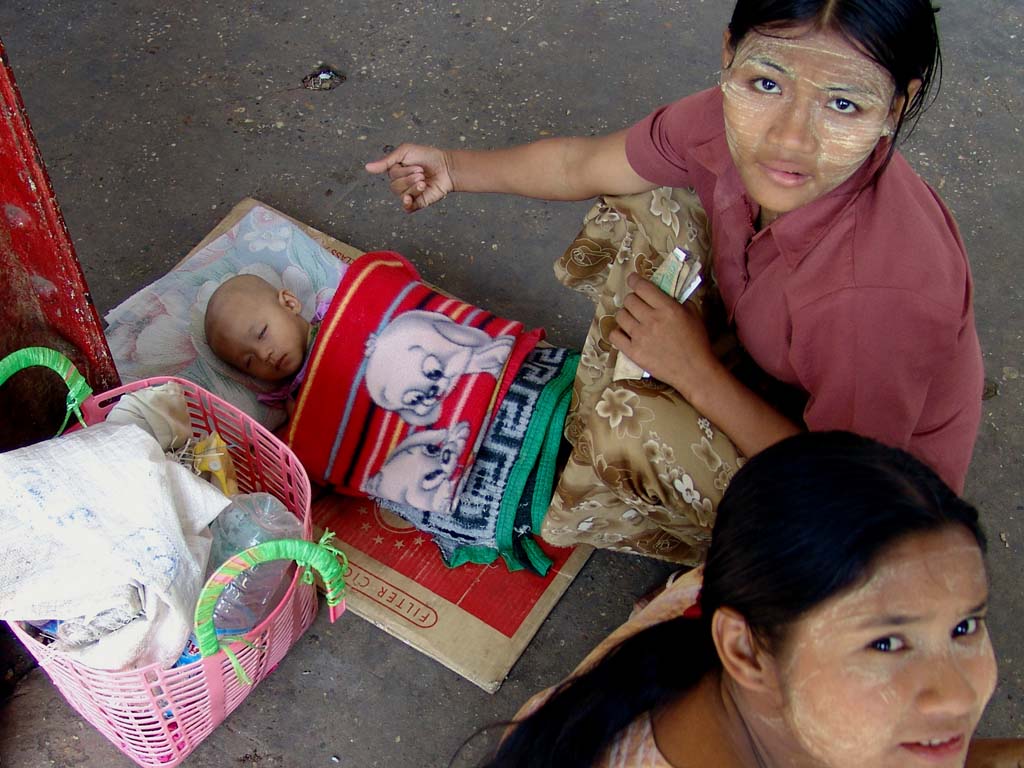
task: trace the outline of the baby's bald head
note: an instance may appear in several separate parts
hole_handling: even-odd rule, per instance
[[[264,302],[277,303],[278,291],[266,280],[256,275],[248,274],[240,274],[229,279],[219,286],[210,297],[204,319],[204,330],[208,344],[215,353],[221,356],[218,347],[223,340],[221,332],[226,319],[237,314],[239,310],[250,307],[254,303],[258,305]]]
[[[248,273],[231,278],[218,287],[209,300],[204,320],[206,340],[214,354],[235,367],[262,380],[275,381],[287,378],[296,372],[304,360],[308,339],[309,323],[300,315],[302,306],[296,296],[286,289],[278,289],[262,278]]]

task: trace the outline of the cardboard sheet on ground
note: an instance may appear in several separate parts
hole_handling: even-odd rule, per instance
[[[350,562],[348,608],[355,613],[438,661],[490,693],[496,691],[537,630],[588,559],[590,547],[581,547],[571,550],[544,547],[555,563],[544,578],[525,572],[510,573],[500,561],[490,566],[465,565],[453,570],[446,567],[430,537],[369,501],[326,493],[313,503],[313,519],[318,533],[325,528],[334,531]],[[178,266],[233,227],[258,205],[292,223],[332,255],[350,262],[363,252],[297,221],[250,197],[240,202]]]
[[[523,571],[510,573],[500,560],[491,566],[465,565],[449,570],[428,536],[370,501],[328,494],[313,505],[314,527],[334,531],[349,559],[351,574],[347,577],[349,609],[457,672],[489,692],[495,691],[589,556],[590,548],[562,549],[543,547],[555,562],[545,578]]]

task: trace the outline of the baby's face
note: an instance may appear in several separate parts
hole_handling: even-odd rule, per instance
[[[248,292],[237,292],[223,303],[209,340],[210,346],[219,357],[238,369],[258,379],[266,381],[282,381],[295,375],[301,367],[305,357],[309,325],[300,315],[301,305],[293,294],[285,290],[276,293],[272,291]]]

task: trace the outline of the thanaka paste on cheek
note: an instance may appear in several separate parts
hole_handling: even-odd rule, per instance
[[[890,675],[881,669],[851,669],[842,671],[844,685],[836,687],[834,677],[825,674],[825,668],[831,660],[828,652],[834,641],[833,625],[842,609],[836,606],[817,617],[800,632],[801,639],[793,648],[793,658],[820,660],[820,666],[806,675],[791,667],[789,677],[795,681],[786,691],[785,710],[789,724],[806,752],[831,768],[848,768],[879,765],[871,759],[879,744],[885,744],[892,740],[868,708],[852,706],[849,698],[851,687],[860,691],[868,691],[888,710],[899,697],[892,688]]]

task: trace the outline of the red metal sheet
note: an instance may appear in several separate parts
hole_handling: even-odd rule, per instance
[[[38,345],[52,347],[69,356],[96,392],[118,386],[119,379],[96,311],[37,146],[3,46],[0,41],[0,357],[20,347]],[[50,435],[54,413],[63,413],[62,385],[44,372],[19,373],[0,389],[0,451]]]

